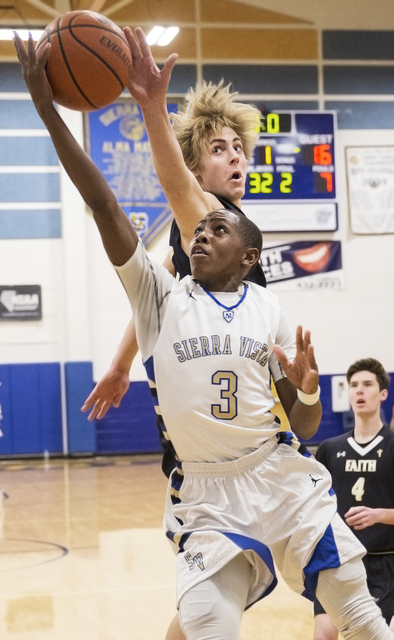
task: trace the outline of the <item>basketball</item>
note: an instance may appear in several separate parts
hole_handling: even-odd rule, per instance
[[[93,111],[109,105],[121,94],[128,82],[129,70],[131,66],[131,55],[127,41],[121,29],[113,22],[100,14],[85,10],[69,12],[51,22],[46,28],[36,46],[36,53],[42,52],[46,44],[50,42],[51,46],[46,66],[46,71],[55,102],[70,109],[82,111]]]

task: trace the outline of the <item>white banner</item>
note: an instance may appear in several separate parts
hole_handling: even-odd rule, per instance
[[[334,231],[338,229],[337,216],[337,207],[336,203],[326,203],[322,202],[312,203],[249,203],[243,200],[242,209],[246,216],[252,220],[259,228],[263,232],[286,232],[309,231]]]
[[[346,147],[346,159],[349,199],[350,226],[353,233],[358,234],[379,234],[394,233],[394,146],[371,147]]]

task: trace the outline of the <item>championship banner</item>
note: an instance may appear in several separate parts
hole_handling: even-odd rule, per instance
[[[127,215],[147,248],[158,238],[172,219],[172,213],[157,177],[141,110],[138,104],[131,99],[120,100],[105,108],[85,114],[85,145],[91,157],[106,179],[120,205]],[[181,100],[172,99],[172,102],[166,105],[169,113],[178,111]]]
[[[268,288],[273,291],[286,290],[340,290],[344,288],[344,282],[342,265],[341,246],[341,241],[300,241],[284,244],[271,246],[263,249],[261,256],[262,265],[267,281]]]

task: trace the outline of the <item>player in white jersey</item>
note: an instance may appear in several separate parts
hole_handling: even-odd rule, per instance
[[[260,256],[262,234],[246,217],[225,210],[208,213],[197,228],[191,244],[191,276],[178,283],[163,267],[151,263],[133,228],[97,167],[76,141],[54,107],[44,68],[51,45],[47,45],[37,61],[33,40],[29,38],[28,55],[20,38],[15,34],[15,42],[23,74],[37,111],[49,132],[60,161],[91,210],[109,259],[117,268],[136,312],[138,342],[156,393],[165,431],[173,442],[178,461],[178,471],[172,474],[166,517],[168,535],[177,549],[177,581],[180,618],[187,640],[238,640],[243,609],[273,590],[276,581],[273,560],[292,589],[311,598],[315,592],[347,640],[393,640],[393,636],[368,591],[361,557],[365,549],[338,516],[330,491],[329,473],[300,447],[292,433],[280,433],[269,411],[274,402],[267,385],[269,361],[278,372],[277,358],[290,386],[295,385],[297,397],[290,412],[290,424],[306,439],[317,429],[321,414],[317,371],[309,333],[297,328],[295,358],[294,345],[276,298],[259,286],[249,285],[243,280]],[[177,395],[169,396],[167,377],[176,383]]]

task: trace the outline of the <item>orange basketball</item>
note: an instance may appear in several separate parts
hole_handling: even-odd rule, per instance
[[[48,24],[35,49],[39,53],[49,41],[51,46],[46,68],[47,76],[52,89],[55,102],[71,109],[83,111],[92,111],[107,106],[119,96],[128,83],[129,70],[131,66],[131,56],[128,44],[122,31],[116,24],[100,14],[89,11],[82,10],[69,12]]]

